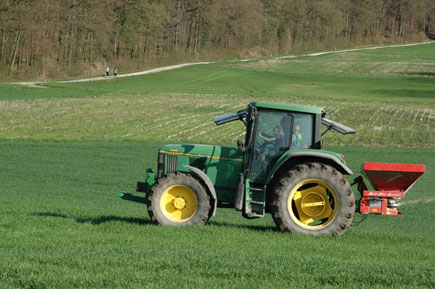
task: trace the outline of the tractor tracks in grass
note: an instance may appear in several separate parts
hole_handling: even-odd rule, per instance
[[[212,64],[216,62],[196,62],[194,63],[187,63],[174,65],[151,69],[143,71],[136,72],[117,75],[116,77],[112,76],[106,76],[72,80],[58,81],[53,82],[55,83],[75,83],[95,81],[104,81],[113,80],[119,78],[137,76],[161,72],[172,70],[195,65],[199,65]],[[366,47],[339,50],[335,50],[313,53],[309,54],[295,55],[291,55],[275,57],[273,59],[279,60],[282,59],[292,59],[302,57],[313,56],[311,57],[319,56],[336,53],[350,52],[367,50],[371,50],[387,48],[407,47],[411,46],[424,45],[428,44],[435,43],[435,41],[425,41],[427,42],[422,42],[406,44],[393,45]],[[14,82],[9,84],[29,86],[27,87],[46,88],[45,83],[46,82],[35,81],[31,82]],[[249,59],[246,59],[230,61],[226,61],[229,63],[256,61],[262,60],[264,58],[253,58]]]
[[[179,102],[172,101],[176,94],[159,94],[155,102],[149,103],[148,95],[132,95],[121,98],[58,98],[38,99],[31,102],[23,100],[0,102],[0,138],[26,138],[66,140],[76,137],[82,139],[94,139],[98,137],[105,140],[167,140],[174,143],[188,140],[192,142],[201,142],[205,135],[208,143],[233,143],[245,133],[244,127],[235,122],[224,126],[216,126],[210,118],[244,109],[246,100],[242,97],[236,101],[233,97],[228,95],[217,97],[208,95],[194,96],[194,106],[186,94],[179,94]],[[345,123],[359,130],[357,134],[347,136],[344,140],[331,133],[324,135],[323,140],[330,145],[351,144],[377,146],[433,147],[435,122],[433,115],[434,110],[426,107],[396,104],[383,104],[380,109],[379,103],[342,102],[334,100],[326,100],[321,103],[336,121]],[[271,97],[270,101],[281,102],[285,100]],[[310,100],[307,104],[315,104],[316,100]]]

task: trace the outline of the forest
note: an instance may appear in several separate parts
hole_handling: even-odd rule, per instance
[[[206,60],[218,60],[290,54],[375,44],[389,44],[423,40],[435,28],[435,1],[431,0],[97,0],[1,0],[0,7],[0,80],[17,79],[36,79],[41,80],[96,75],[104,73],[106,65],[117,66],[120,72],[189,61]]]

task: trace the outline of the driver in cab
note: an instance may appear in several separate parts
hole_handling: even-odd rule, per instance
[[[274,142],[274,147],[276,152],[278,152],[282,146],[283,148],[284,146],[284,134],[283,134],[281,126],[278,125],[274,127],[273,130],[274,135],[271,137],[267,136],[260,132],[259,135],[259,137],[265,140],[265,141]]]

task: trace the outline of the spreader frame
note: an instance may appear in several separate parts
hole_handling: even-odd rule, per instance
[[[396,209],[400,205],[398,201],[403,198],[405,194],[425,171],[425,165],[415,164],[374,163],[370,162],[365,162],[362,166],[362,172],[370,182],[374,188],[374,190],[369,190],[362,177],[359,177],[355,180],[358,185],[358,189],[361,194],[360,209],[360,214],[402,215],[402,212]]]

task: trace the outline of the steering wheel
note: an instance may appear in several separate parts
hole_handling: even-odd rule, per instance
[[[261,154],[266,151],[266,149],[270,147],[270,149],[269,150],[273,148],[275,145],[274,146],[274,141],[270,141],[264,140],[263,141],[259,146],[259,149]]]

